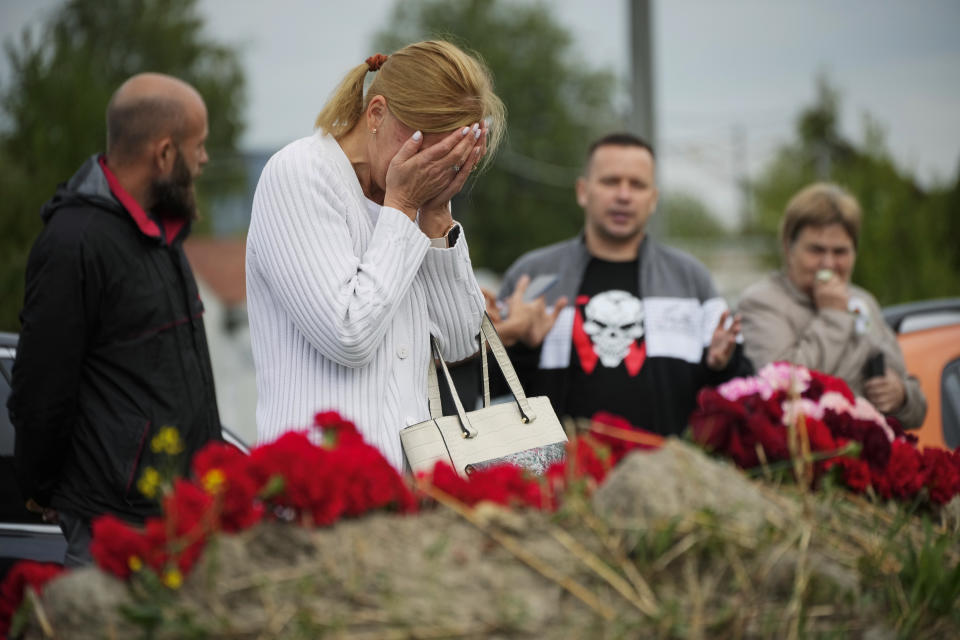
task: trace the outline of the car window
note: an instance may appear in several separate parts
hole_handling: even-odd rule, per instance
[[[10,392],[9,376],[13,362],[12,353],[8,354],[0,353],[0,369],[0,523],[22,523],[39,524],[43,522],[40,516],[26,510],[15,476],[13,455],[14,441],[14,430],[9,418],[6,405]]]
[[[10,392],[10,372],[12,368],[13,359],[9,356],[3,358],[6,354],[0,353],[0,456],[12,456],[13,452],[14,434],[13,427],[10,423],[6,405]]]
[[[944,368],[941,380],[941,411],[944,440],[948,447],[953,448],[960,446],[960,357],[947,364]]]
[[[934,312],[920,313],[905,317],[902,321],[899,328],[899,333],[907,333],[956,324],[960,324],[960,311],[949,311],[943,310]]]

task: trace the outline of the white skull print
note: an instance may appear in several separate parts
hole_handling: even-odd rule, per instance
[[[611,290],[595,295],[584,308],[585,319],[583,327],[586,334],[590,337],[597,355],[604,366],[610,368],[617,367],[628,354],[632,343],[644,335],[643,325],[644,313],[642,301],[628,292],[621,290]]]

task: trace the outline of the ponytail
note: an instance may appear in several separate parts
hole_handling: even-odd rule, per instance
[[[323,129],[327,133],[338,139],[352,129],[359,119],[363,110],[363,93],[365,76],[371,67],[365,62],[349,71],[316,118],[315,127]]]

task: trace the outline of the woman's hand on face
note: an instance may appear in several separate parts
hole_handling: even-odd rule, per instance
[[[456,148],[450,155],[454,161],[450,166],[450,170],[455,176],[446,188],[421,206],[422,212],[430,213],[450,210],[447,204],[462,188],[474,168],[485,153],[487,128],[485,123],[473,125],[465,137],[474,143],[467,149],[466,154],[455,156]],[[455,166],[458,170],[454,171]]]
[[[846,283],[840,278],[835,275],[827,281],[822,281],[818,279],[814,281],[813,290],[813,302],[817,309],[835,309],[845,311],[848,309],[849,299],[849,294]]]
[[[402,210],[414,220],[418,209],[423,209],[425,203],[433,203],[440,196],[451,191],[451,185],[459,180],[461,172],[454,171],[455,166],[462,168],[464,160],[469,158],[478,141],[469,126],[453,132],[437,143],[421,150],[423,135],[418,131],[403,144],[388,166],[386,178],[384,205]]]

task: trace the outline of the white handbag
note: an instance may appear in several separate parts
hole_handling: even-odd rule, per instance
[[[564,460],[567,437],[548,398],[544,396],[527,398],[501,341],[489,317],[484,314],[480,335],[483,389],[483,408],[468,412],[464,410],[446,363],[441,356],[435,338],[431,336],[432,349],[441,366],[458,414],[443,417],[436,368],[428,367],[428,395],[431,419],[402,429],[400,435],[402,446],[408,465],[413,472],[432,471],[436,461],[447,461],[462,477],[477,470],[505,463],[515,464],[537,474],[543,474],[552,463]],[[487,342],[509,386],[514,402],[491,406],[487,354]]]

